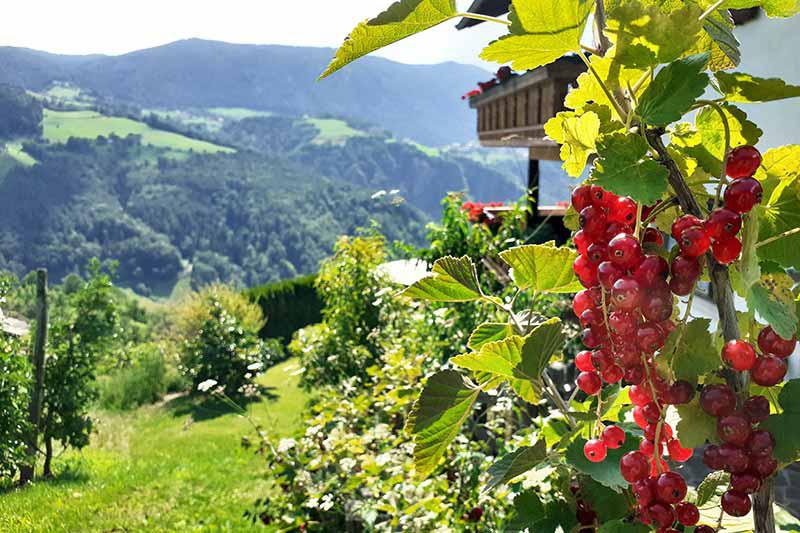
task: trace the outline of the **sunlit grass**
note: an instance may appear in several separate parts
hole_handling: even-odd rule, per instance
[[[240,531],[259,530],[242,517],[267,487],[266,466],[252,448],[241,447],[242,436],[254,436],[249,422],[218,402],[198,403],[187,398],[179,398],[161,406],[149,406],[127,414],[97,413],[98,429],[92,438],[92,444],[81,453],[68,452],[57,460],[56,479],[38,483],[26,489],[0,494],[0,531],[54,532],[59,531],[91,532],[96,531]],[[307,396],[297,387],[298,377],[291,374],[297,362],[288,361],[269,370],[261,380],[270,397],[249,406],[250,415],[270,434],[276,437],[290,434],[301,424],[301,412]]]

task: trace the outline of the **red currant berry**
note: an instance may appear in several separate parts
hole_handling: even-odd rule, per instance
[[[588,309],[597,308],[599,304],[595,300],[591,290],[583,290],[575,294],[573,301],[573,306],[572,304],[573,311],[576,317],[580,317],[583,312]]]
[[[588,395],[593,395],[598,393],[602,386],[602,382],[598,374],[590,372],[581,372],[577,378],[577,385],[582,391]]]
[[[650,465],[646,456],[640,452],[636,451],[631,451],[622,456],[619,466],[621,475],[629,484],[644,479],[648,476],[650,469]]]
[[[642,406],[642,411],[645,418],[648,422],[653,423],[657,422],[659,420],[661,412],[659,406],[654,402],[652,401]]]
[[[719,446],[711,444],[704,449],[702,459],[703,464],[712,470],[722,470],[725,465]]]
[[[597,370],[601,372],[614,364],[614,359],[612,355],[603,349],[599,349],[592,352],[591,356],[592,366]]]
[[[770,413],[770,402],[763,396],[757,395],[759,396],[752,396],[745,401],[743,405],[743,412],[750,422],[754,424],[759,423],[767,419]]]
[[[746,471],[750,466],[750,458],[744,450],[730,443],[724,443],[719,448],[719,452],[721,460],[723,463],[723,469],[728,472],[733,473],[741,473]]]
[[[752,494],[758,491],[761,485],[761,481],[759,477],[753,475],[748,473],[743,473],[739,474],[731,474],[730,485],[731,489],[738,492],[746,494]]]
[[[591,288],[598,285],[597,276],[597,267],[589,261],[586,256],[578,256],[573,264],[573,269],[583,286],[587,288]]]
[[[740,215],[730,210],[724,208],[720,208],[711,212],[705,222],[704,226],[709,236],[715,241],[724,240],[737,236],[742,226],[742,220]]]
[[[580,225],[586,236],[592,240],[595,240],[603,235],[607,222],[605,213],[598,207],[593,205],[586,207],[580,211],[579,219]]]
[[[652,245],[658,248],[662,247],[664,243],[663,237],[660,231],[657,228],[649,227],[645,229],[642,240],[644,244]]]
[[[594,524],[597,519],[597,515],[595,511],[588,509],[583,509],[579,508],[576,512],[576,518],[580,524],[586,526],[590,526]]]
[[[640,300],[641,288],[639,284],[634,278],[625,276],[619,279],[613,284],[611,297],[614,307],[619,310],[630,311],[637,308]]]
[[[766,430],[757,430],[752,432],[745,446],[746,451],[753,457],[771,456],[775,445],[775,440],[772,434]]]
[[[629,388],[629,397],[633,405],[638,406],[643,406],[649,402],[653,400],[650,391],[644,386],[634,385]]]
[[[626,367],[625,370],[624,379],[628,384],[635,385],[641,384],[644,379],[645,373],[644,367],[641,365]]]
[[[736,396],[732,389],[728,386],[723,384],[709,385],[702,390],[700,397],[700,404],[703,410],[708,414],[715,417],[725,416],[732,413],[736,407]]]
[[[796,336],[789,340],[785,340],[776,333],[771,326],[768,326],[759,333],[758,340],[758,346],[764,354],[768,354],[783,358],[789,357],[793,352],[796,346],[797,341]]]
[[[669,264],[662,257],[654,255],[646,255],[636,267],[634,271],[634,276],[643,286],[650,287],[654,285],[659,280],[666,280],[669,270]]]
[[[748,145],[744,145],[735,148],[730,152],[726,161],[726,174],[733,179],[752,176],[761,164],[762,158],[761,154],[755,147]]]
[[[610,240],[608,246],[608,252],[609,260],[621,267],[625,269],[630,269],[635,267],[639,262],[642,256],[642,252],[639,240],[630,234],[620,233]]]
[[[632,412],[633,417],[634,421],[639,427],[643,429],[647,427],[648,423],[643,413],[643,406],[635,406]]]
[[[787,366],[785,360],[771,355],[768,355],[757,358],[750,372],[751,378],[757,384],[766,387],[774,386],[781,382],[785,376],[787,371]]]
[[[656,323],[650,322],[646,322],[637,330],[637,343],[639,348],[646,353],[653,354],[663,346],[666,339],[666,336],[664,332]]]
[[[584,444],[584,456],[591,462],[597,463],[604,461],[607,455],[607,446],[602,440],[596,439],[591,439]]]
[[[596,370],[592,363],[592,351],[585,350],[576,354],[575,359],[575,364],[577,369],[582,372],[593,372]]]
[[[677,241],[679,242],[682,232],[692,227],[703,227],[703,221],[697,217],[690,215],[683,215],[674,221],[671,227],[671,236]]]
[[[682,280],[689,280],[693,281],[700,277],[702,271],[702,267],[698,259],[678,255],[672,260],[671,267],[671,273],[674,278],[678,278]]]
[[[742,243],[737,238],[734,237],[714,242],[712,246],[712,251],[715,258],[719,263],[726,265],[731,263],[738,259],[742,250]]]
[[[755,350],[748,342],[741,340],[733,340],[726,343],[722,350],[722,359],[726,362],[735,370],[741,372],[750,370],[755,362],[756,358]]]
[[[603,334],[595,329],[589,328],[585,328],[582,333],[582,341],[584,345],[588,348],[596,348],[600,346],[607,340]]]
[[[609,449],[618,449],[624,444],[626,437],[624,430],[617,426],[613,425],[607,427],[603,430],[602,437],[603,441]]]
[[[695,528],[694,533],[716,533],[715,529],[709,526],[705,525],[700,525]]]
[[[698,257],[706,253],[712,243],[704,228],[700,227],[691,227],[686,229],[682,232],[678,241],[682,255],[686,257]]]
[[[694,451],[693,448],[684,448],[681,444],[677,439],[673,439],[667,442],[667,449],[669,453],[670,458],[674,461],[679,462],[685,462],[689,460],[692,456]]]
[[[618,358],[618,364],[625,369],[641,365],[641,359],[640,352],[637,346],[628,344],[628,339],[626,339],[624,343],[617,343],[617,351],[615,354]]]
[[[751,511],[751,501],[747,495],[736,491],[728,490],[723,494],[721,502],[723,511],[731,516],[738,517],[746,516]]]
[[[750,422],[742,415],[738,414],[731,414],[719,418],[717,421],[717,433],[722,441],[740,447],[744,445],[750,437],[752,431]]]
[[[648,508],[648,514],[654,523],[663,528],[669,528],[676,520],[676,514],[672,506],[664,503],[656,502],[658,503],[651,504]]]
[[[642,439],[639,446],[639,451],[648,457],[653,457],[655,453],[655,443],[646,439]]]
[[[630,225],[636,224],[637,205],[631,198],[625,197],[618,197],[614,202],[609,205],[609,211],[608,220],[622,223]]]
[[[678,522],[682,525],[687,527],[696,525],[699,520],[700,516],[698,508],[694,504],[687,502],[680,502],[675,507]]]
[[[655,322],[662,322],[668,319],[672,316],[673,308],[673,298],[671,293],[652,293],[647,296],[641,304],[641,312],[648,321]]]
[[[610,222],[608,225],[604,234],[603,240],[607,242],[614,238],[617,235],[621,233],[628,234],[633,233],[635,227],[619,222]]]
[[[592,204],[591,187],[587,185],[576,187],[572,192],[571,199],[572,207],[578,212]]]
[[[762,479],[765,479],[769,477],[777,470],[778,464],[777,460],[773,457],[766,456],[766,457],[758,456],[753,458],[752,465],[752,472]]]
[[[672,293],[678,296],[686,296],[690,294],[694,288],[696,280],[688,280],[676,277],[673,277],[669,283],[669,288]]]
[[[655,498],[653,490],[653,486],[650,479],[645,478],[634,482],[630,487],[638,505],[642,506],[646,506],[654,502]]]
[[[749,177],[735,179],[725,190],[724,197],[725,207],[730,210],[740,214],[749,212],[756,204],[760,203],[763,195],[763,190],[761,185],[756,179]]]
[[[578,230],[575,234],[573,238],[573,242],[580,255],[585,255],[589,246],[593,243],[591,241],[588,237],[582,230]]]
[[[586,257],[592,264],[597,265],[606,260],[608,251],[606,244],[596,242],[592,244],[587,248]]]
[[[609,328],[614,334],[625,337],[633,334],[636,330],[638,323],[636,316],[630,312],[620,311],[612,311],[608,317],[608,324]]]
[[[615,364],[602,371],[601,374],[604,381],[609,384],[613,384],[619,382],[623,378],[624,374],[624,370],[619,366]]]
[[[679,380],[672,384],[666,395],[666,403],[673,405],[680,405],[689,403],[695,395],[695,389],[690,382]]]
[[[596,207],[606,207],[609,197],[612,195],[606,191],[601,187],[597,185],[593,185],[589,187],[592,200],[592,205]]]
[[[598,265],[597,272],[597,277],[601,287],[607,291],[610,291],[616,281],[625,275],[625,270],[610,261],[603,261]]]

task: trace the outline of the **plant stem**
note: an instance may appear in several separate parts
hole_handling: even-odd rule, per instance
[[[599,53],[596,55],[604,56],[607,51],[611,46],[611,42],[605,34],[604,32],[606,25],[605,7],[604,0],[596,0],[595,4],[594,23],[593,28],[595,44]]]
[[[666,201],[662,202],[652,210],[647,218],[643,223],[648,224],[652,222],[658,214],[674,206],[678,205],[677,198],[673,196],[673,197]]]
[[[573,428],[577,427],[577,423],[569,413],[570,411],[569,407],[560,394],[556,385],[545,369],[542,374],[543,379],[547,388],[549,388],[553,396],[552,400],[555,402],[559,410],[561,410]]]
[[[716,102],[708,100],[701,100],[697,103],[713,108],[720,116],[723,124],[725,142],[718,185],[716,189],[713,209],[716,209],[719,205],[721,195],[722,187],[726,182],[726,173],[725,164],[731,148],[731,133],[729,121],[722,107]]]
[[[758,248],[776,241],[782,238],[790,236],[796,234],[800,233],[800,227],[797,227],[766,239],[755,244],[756,248]]]
[[[592,74],[618,115],[621,121],[624,121],[627,115],[625,111],[618,102],[597,72],[583,53],[579,53],[578,55],[584,62],[589,70]]]
[[[721,6],[725,1],[726,0],[717,0],[717,2],[716,2],[712,5],[702,14],[701,15],[698,20],[702,21]]]
[[[511,22],[498,18],[479,14],[475,13],[466,12],[457,14],[452,18],[466,18],[483,21],[499,23],[507,26],[511,26]]]

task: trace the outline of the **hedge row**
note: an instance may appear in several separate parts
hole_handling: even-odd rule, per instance
[[[260,305],[266,318],[266,323],[259,333],[262,338],[276,338],[281,339],[288,344],[294,332],[308,325],[320,322],[322,317],[323,304],[314,286],[316,275],[310,275],[251,288],[246,293],[250,300]]]

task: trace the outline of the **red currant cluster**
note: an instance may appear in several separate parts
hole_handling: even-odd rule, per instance
[[[753,382],[764,387],[774,386],[783,381],[787,371],[786,359],[793,353],[796,345],[796,337],[786,340],[780,337],[771,326],[767,326],[759,334],[757,342],[761,355],[757,355],[756,351],[751,344],[743,340],[733,340],[725,344],[722,351],[722,358],[733,369],[740,372],[750,372],[750,376]]]

